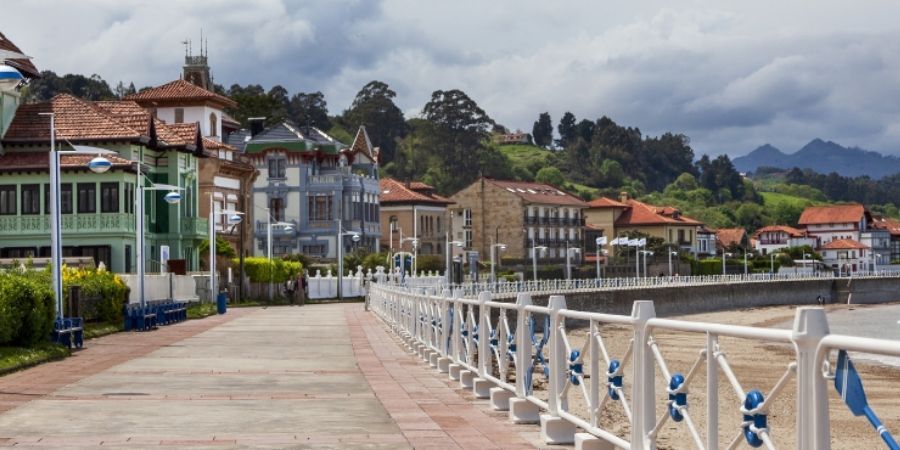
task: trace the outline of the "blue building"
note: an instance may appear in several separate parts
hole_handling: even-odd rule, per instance
[[[290,227],[272,226],[272,255],[277,256],[298,253],[321,259],[336,259],[339,219],[342,227],[341,240],[345,253],[361,248],[377,252],[380,239],[378,149],[373,148],[364,127],[360,127],[353,141],[349,146],[313,127],[298,127],[285,122],[251,134],[233,134],[227,142],[241,146],[244,153],[259,172],[253,188],[252,200],[254,211],[254,254],[260,256],[267,255],[267,239],[269,223],[291,223]],[[360,235],[358,242],[352,239],[354,233]]]

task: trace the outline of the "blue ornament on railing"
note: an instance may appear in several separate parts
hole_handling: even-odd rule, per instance
[[[678,407],[683,407],[687,405],[687,397],[685,392],[678,392],[684,384],[685,380],[684,376],[680,373],[676,373],[670,378],[668,389],[668,399],[671,402],[668,407],[668,412],[673,421],[677,422],[681,422],[684,418]]]
[[[578,386],[580,383],[580,376],[583,376],[583,363],[577,362],[581,354],[579,350],[571,350],[569,357],[569,368],[570,380],[572,384]]]
[[[746,414],[755,409],[764,402],[765,398],[763,394],[758,390],[755,389],[748,392],[745,398],[743,406],[744,415],[743,420],[744,435],[749,445],[755,448],[759,447],[764,443],[758,432],[767,428],[767,415],[758,413],[754,414]],[[750,429],[751,423],[757,429],[757,433]]]
[[[613,400],[618,400],[620,399],[617,388],[622,388],[622,375],[617,373],[622,364],[617,358],[610,361],[607,374],[608,382],[608,395]]]

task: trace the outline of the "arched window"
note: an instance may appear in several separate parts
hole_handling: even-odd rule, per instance
[[[210,126],[209,135],[214,137],[217,136],[217,129],[218,121],[217,117],[215,113],[211,113],[209,118],[209,122]]]

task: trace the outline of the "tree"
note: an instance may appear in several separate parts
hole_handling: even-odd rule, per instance
[[[587,142],[591,142],[595,126],[594,122],[584,119],[577,124],[576,129],[576,136],[582,139]]]
[[[558,141],[558,145],[563,148],[573,142],[577,136],[576,119],[573,113],[567,111],[561,119],[557,128],[560,138]]]
[[[456,89],[447,91],[438,90],[433,92],[431,99],[423,108],[423,117],[430,122],[449,131],[464,133],[473,138],[482,139],[486,137],[491,126],[495,123],[477,104],[462,91]]]
[[[331,124],[328,115],[327,103],[322,93],[318,91],[311,93],[298,93],[291,97],[288,107],[288,114],[290,118],[294,123],[302,128],[313,127],[326,131],[331,128]]]
[[[562,187],[565,182],[562,172],[557,167],[544,167],[538,171],[534,178],[536,182],[548,184],[557,187]]]
[[[279,85],[275,85],[270,89],[266,95],[272,108],[267,116],[271,123],[279,123],[288,118],[289,98],[289,93],[285,88]]]
[[[355,131],[360,126],[365,126],[373,145],[381,149],[381,164],[387,164],[394,160],[397,144],[397,140],[405,136],[408,130],[402,111],[396,105],[393,100],[397,95],[387,84],[380,81],[375,80],[366,84],[357,94],[350,108],[345,112],[343,116],[349,128]]]
[[[95,74],[88,77],[78,74],[67,74],[61,77],[51,71],[41,71],[41,77],[31,81],[25,96],[27,102],[41,102],[49,100],[58,94],[65,93],[90,101],[105,100],[113,100],[118,99],[110,87],[99,75]]]
[[[548,111],[540,114],[538,120],[533,123],[532,136],[536,145],[547,149],[552,144],[553,127],[551,118]]]

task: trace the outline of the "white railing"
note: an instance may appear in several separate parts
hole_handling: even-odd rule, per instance
[[[859,279],[896,278],[900,277],[900,271],[880,271],[876,273],[862,272],[851,277],[836,277],[832,274],[826,272],[803,274],[752,274],[655,277],[634,277],[566,280],[560,279],[529,281],[507,281],[452,284],[448,287],[452,290],[461,290],[465,298],[475,298],[479,292],[488,291],[496,294],[501,298],[515,298],[516,294],[526,292],[538,295],[544,294],[591,291],[596,290],[617,290],[678,287],[712,285],[775,282],[786,281],[829,280],[838,279],[842,280]],[[442,279],[435,282],[443,283]]]
[[[828,380],[836,377],[829,370],[833,350],[893,356],[900,356],[900,342],[829,334],[824,309],[809,307],[797,308],[793,329],[774,329],[656,318],[652,301],[636,301],[630,316],[567,310],[564,296],[551,295],[548,306],[533,306],[529,293],[518,293],[516,303],[495,301],[498,295],[481,291],[476,299],[464,298],[462,288],[452,292],[439,286],[412,288],[381,283],[371,287],[368,297],[369,307],[414,351],[482,398],[490,397],[493,408],[508,411],[511,420],[522,423],[541,422],[541,436],[550,445],[574,442],[576,425],[588,433],[578,435],[576,448],[654,449],[660,433],[672,432],[663,426],[671,420],[687,436],[679,446],[703,449],[735,448],[746,442],[755,447],[776,448],[776,444],[801,449],[829,449],[833,438],[829,430]],[[783,371],[772,386],[759,386],[744,362],[741,371],[734,370],[721,337],[731,345],[736,340],[754,343],[785,360]],[[671,333],[695,335],[702,341],[687,373],[672,373],[660,347]],[[706,404],[705,423],[693,421],[688,406],[692,401],[691,385],[698,377],[706,379],[705,393],[700,395]],[[796,439],[793,446],[788,443],[791,439],[766,425],[769,415],[795,421]],[[625,417],[630,433],[619,433],[600,419],[616,408]],[[783,395],[791,381],[796,379],[796,407],[770,408]],[[741,404],[719,402],[719,378],[722,374]],[[588,332],[579,346],[577,335],[569,332],[566,322],[580,321]],[[731,431],[720,426],[720,418],[744,417]],[[659,391],[655,378],[658,370],[667,389]],[[735,438],[720,446],[720,430]],[[548,386],[539,390],[535,377],[545,377]],[[618,341],[610,336],[618,328]]]

